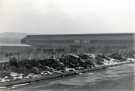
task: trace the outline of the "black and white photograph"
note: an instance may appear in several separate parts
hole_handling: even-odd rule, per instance
[[[0,91],[135,91],[135,4],[135,0],[0,0]]]

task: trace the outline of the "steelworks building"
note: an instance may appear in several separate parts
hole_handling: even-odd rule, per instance
[[[121,52],[128,51],[133,51],[135,50],[134,46],[135,42],[135,34],[133,33],[114,33],[112,34],[72,34],[54,35],[27,35],[21,42],[24,44],[32,45],[33,48],[43,49],[46,52],[79,52],[104,52],[121,51]]]

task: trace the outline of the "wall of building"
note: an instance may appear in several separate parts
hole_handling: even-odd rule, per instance
[[[124,50],[128,51],[129,50],[133,50],[134,48],[134,41],[135,43],[134,36],[135,34],[129,33],[125,34],[78,34],[60,35],[29,35],[22,40],[22,43],[28,44],[34,46],[32,47],[41,48],[45,50],[45,51],[53,49],[55,49],[51,51],[58,50],[65,50],[69,51],[71,50],[75,52],[78,51],[94,52],[95,51],[107,51],[120,50]]]
[[[23,46],[19,45],[14,45],[16,44],[12,45],[13,46],[6,44],[8,45],[0,45],[0,59],[7,58],[9,58],[13,56],[17,58],[23,59],[21,58],[27,58],[25,57],[29,55],[30,52],[31,54],[32,48],[29,46],[25,46],[21,45]],[[2,61],[1,59],[0,62]]]

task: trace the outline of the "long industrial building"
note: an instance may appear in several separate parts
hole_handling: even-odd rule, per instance
[[[54,50],[59,52],[62,51],[76,52],[81,51],[91,52],[98,51],[105,51],[107,52],[115,50],[124,50],[128,51],[129,50],[135,50],[134,46],[135,42],[135,34],[133,33],[111,33],[109,34],[67,34],[59,35],[61,34],[53,35],[29,35],[24,38],[21,42],[24,44],[32,45],[35,48],[41,48],[45,50],[43,51],[54,51]]]

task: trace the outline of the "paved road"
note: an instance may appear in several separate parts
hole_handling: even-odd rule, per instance
[[[23,86],[18,86],[7,89],[1,89],[2,91],[7,90],[5,91],[10,90],[10,91],[12,90],[31,91],[29,90],[34,91],[32,90],[39,91],[135,91],[134,87],[134,79],[135,77],[134,72],[135,68],[135,64],[125,64],[127,65],[117,66],[119,67],[114,67],[104,70],[97,72],[92,73],[88,73],[82,74],[78,76],[68,77],[60,79],[45,81],[36,82],[34,83]]]

